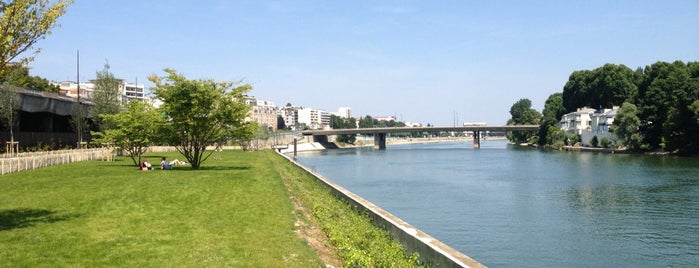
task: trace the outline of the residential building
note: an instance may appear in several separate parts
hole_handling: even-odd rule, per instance
[[[351,118],[352,116],[352,112],[350,107],[340,107],[338,110],[337,116],[341,117],[342,118]]]
[[[277,108],[272,101],[259,100],[253,97],[246,97],[245,101],[246,105],[252,106],[251,112],[249,118],[251,120],[255,121],[261,126],[266,126],[270,130],[274,131],[277,130]]]
[[[302,109],[302,107],[293,106],[289,104],[288,105],[281,108],[280,108],[279,112],[282,117],[284,120],[285,125],[289,128],[293,130],[298,130],[299,121],[298,112],[299,109]]]
[[[51,84],[59,86],[59,93],[70,97],[77,98],[78,96],[78,87],[80,90],[79,98],[84,99],[92,99],[92,94],[95,88],[95,80],[90,80],[90,82],[83,82],[78,85],[78,83],[70,81],[58,82],[51,82]],[[132,99],[136,99],[141,101],[145,101],[145,86],[142,84],[130,83],[126,82],[122,79],[116,79],[118,82],[119,99],[123,102],[127,102]]]
[[[581,135],[581,142],[583,146],[591,146],[591,140],[595,137],[597,137],[598,141],[604,138],[611,142],[613,140],[613,136],[610,131],[610,127],[613,123],[619,108],[617,105],[609,109],[598,110],[586,107],[580,108],[575,112],[564,115],[560,122],[560,128],[569,133],[575,133]]]
[[[588,107],[579,108],[576,112],[569,113],[564,115],[559,123],[561,129],[567,132],[573,132],[580,135],[583,130],[591,130],[591,119],[596,110]]]
[[[330,115],[327,111],[310,108],[303,108],[298,110],[298,123],[305,124],[312,129],[324,129],[329,128],[330,124]]]

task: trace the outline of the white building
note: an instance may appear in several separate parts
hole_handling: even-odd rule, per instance
[[[580,135],[583,130],[591,130],[591,116],[597,111],[594,109],[585,107],[583,108],[579,108],[576,112],[570,113],[563,115],[559,124],[561,129],[567,132],[573,132]]]
[[[80,90],[79,98],[84,99],[92,99],[92,94],[95,88],[94,79],[89,82],[83,82],[78,85],[78,83],[70,81],[58,82],[51,82],[51,84],[59,86],[59,93],[69,97],[78,98],[78,87]],[[146,99],[145,94],[145,87],[143,84],[139,84],[126,82],[122,79],[116,79],[118,82],[119,99],[123,102],[127,102],[132,99],[135,99],[143,101]]]
[[[277,108],[272,101],[259,100],[253,97],[248,97],[244,100],[246,105],[252,106],[251,113],[250,111],[249,119],[257,122],[261,126],[266,126],[270,130],[274,131],[277,130]]]
[[[613,135],[610,131],[610,127],[613,123],[619,107],[615,106],[610,109],[597,110],[585,107],[578,109],[578,111],[564,115],[560,123],[561,129],[567,132],[573,132],[579,134],[581,137],[581,142],[583,146],[592,146],[591,141],[594,137],[597,137],[598,142],[605,138],[608,141],[613,141]]]
[[[352,112],[350,107],[340,107],[338,110],[337,116],[341,117],[342,118],[351,118],[352,116]]]
[[[298,123],[305,124],[312,129],[324,129],[329,128],[330,122],[330,113],[323,110],[314,109],[310,108],[303,108],[298,110]]]

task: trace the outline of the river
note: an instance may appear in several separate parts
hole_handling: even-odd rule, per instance
[[[481,149],[473,150],[470,143],[458,142],[395,145],[383,150],[368,148],[343,149],[299,153],[297,161],[377,205],[454,248],[488,266],[495,267],[645,267],[667,266],[686,267],[699,265],[699,158],[689,158],[579,152],[552,152],[509,145],[503,141],[482,141]]]

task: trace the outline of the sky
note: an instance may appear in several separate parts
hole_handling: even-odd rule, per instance
[[[190,79],[213,79],[219,81],[239,81],[254,86],[251,95],[283,107],[287,103],[335,112],[341,107],[351,107],[353,116],[396,116],[399,120],[441,126],[450,126],[467,122],[483,122],[489,125],[504,125],[510,117],[509,108],[518,100],[527,97],[540,112],[548,95],[561,91],[572,71],[594,69],[607,63],[622,64],[634,69],[660,61],[699,61],[699,1],[647,1],[643,0],[623,1],[319,1],[212,1],[127,1],[75,0],[49,36],[35,44],[41,51],[30,65],[31,73],[55,81],[76,81],[77,66],[76,53],[80,52],[80,81],[92,80],[107,62],[116,77],[152,87],[147,78],[150,74],[165,75],[163,69],[170,68]]]

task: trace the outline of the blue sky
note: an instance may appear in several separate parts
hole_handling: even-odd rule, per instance
[[[77,0],[59,20],[60,27],[35,46],[42,50],[31,64],[31,73],[57,81],[76,80],[76,51],[80,50],[81,81],[93,79],[107,59],[115,76],[151,86],[146,77],[151,74],[163,75],[163,68],[173,68],[190,79],[207,78],[224,81],[242,81],[254,87],[251,95],[283,105],[287,103],[333,111],[342,106],[352,107],[354,116],[370,115],[377,116],[394,115],[405,121],[453,126],[456,116],[459,122],[486,122],[491,125],[503,125],[509,117],[509,107],[520,98],[529,98],[538,111],[550,94],[561,91],[572,71],[596,68],[606,63],[624,64],[634,69],[660,61],[699,61],[699,1],[326,1],[123,1]]]

